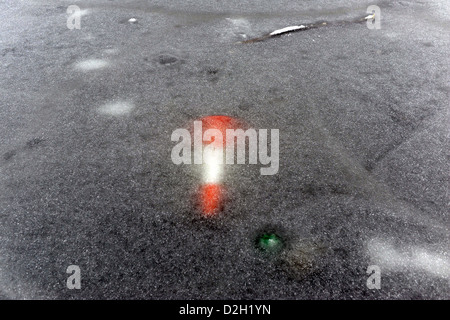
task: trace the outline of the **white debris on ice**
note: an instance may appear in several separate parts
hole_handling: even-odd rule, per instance
[[[270,33],[270,36],[273,36],[288,32],[304,29],[307,27],[303,25],[299,25],[301,26],[291,26],[276,30]]]

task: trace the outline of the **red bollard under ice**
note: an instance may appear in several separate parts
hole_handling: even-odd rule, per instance
[[[223,151],[226,147],[226,129],[236,129],[241,128],[241,122],[234,118],[222,115],[206,116],[200,119],[202,126],[202,176],[202,183],[198,190],[199,201],[203,215],[208,217],[216,215],[222,210],[225,198],[225,188],[223,184],[224,163],[223,158]],[[209,136],[207,130],[214,129],[220,131],[222,135],[222,140],[214,141],[215,136]]]

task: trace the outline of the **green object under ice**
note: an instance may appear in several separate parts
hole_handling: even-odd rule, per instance
[[[259,237],[257,241],[257,246],[262,250],[266,252],[276,252],[280,250],[283,246],[283,242],[279,236],[273,233],[266,233]]]

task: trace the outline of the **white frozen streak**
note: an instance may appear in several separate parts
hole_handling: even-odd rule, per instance
[[[237,36],[239,36],[244,39],[248,37],[246,36],[251,33],[251,26],[248,20],[247,20],[243,18],[226,18],[227,23],[228,22],[220,32],[222,37],[227,39],[229,38],[233,38]]]
[[[304,25],[299,25],[301,26],[291,26],[276,30],[270,33],[271,36],[277,35],[288,32],[293,31],[300,30],[306,28]]]
[[[101,59],[89,59],[87,60],[81,61],[76,64],[76,68],[83,71],[89,71],[96,70],[104,68],[110,64],[106,61]]]
[[[396,249],[391,243],[377,239],[372,239],[368,244],[368,252],[374,264],[376,264],[380,266],[382,270],[401,271],[409,270],[416,271],[424,271],[433,276],[445,279],[450,279],[450,261],[446,254],[439,254],[423,248],[411,246],[411,247]]]
[[[98,110],[99,113],[109,115],[115,116],[119,116],[127,114],[131,112],[134,107],[135,106],[131,103],[126,101],[118,101],[116,102],[108,103],[100,107]]]

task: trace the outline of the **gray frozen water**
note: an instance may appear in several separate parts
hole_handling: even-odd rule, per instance
[[[0,297],[34,299],[257,299],[448,299],[450,274],[448,205],[449,201],[449,6],[447,1],[226,1],[44,1],[0,1],[0,95]],[[229,197],[222,215],[203,220],[193,205],[199,179],[198,167],[173,165],[170,155],[174,143],[169,140],[173,130],[189,125],[194,120],[215,113],[241,118],[255,128],[280,129],[280,171],[274,176],[260,176],[258,165],[229,166],[225,179]],[[381,7],[381,30],[370,30],[362,23],[314,29],[246,45],[237,42],[289,26],[325,20],[331,22],[365,16],[368,4]],[[255,250],[254,241],[259,232],[270,230],[282,235],[286,245],[282,253],[269,257]],[[82,290],[66,289],[66,267],[79,264],[82,274]],[[81,30],[68,30],[66,8],[73,3],[82,8]],[[381,267],[381,290],[369,290],[366,285],[368,265]]]

